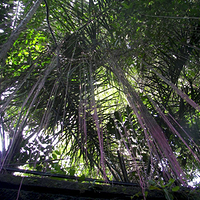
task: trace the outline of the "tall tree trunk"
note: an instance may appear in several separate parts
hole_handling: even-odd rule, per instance
[[[12,33],[6,43],[3,44],[1,48],[0,55],[0,61],[5,57],[7,53],[12,47],[14,43],[15,42],[22,31],[25,30],[27,24],[35,13],[42,1],[43,0],[37,0],[36,2],[27,14],[26,16],[21,22],[18,26]]]

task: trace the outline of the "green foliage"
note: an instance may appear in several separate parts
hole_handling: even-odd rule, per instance
[[[199,55],[200,27],[197,10],[198,6],[198,1],[161,1],[157,0],[147,1],[110,1],[100,0],[81,1],[47,1],[49,14],[46,11],[45,3],[41,4],[37,11],[1,63],[0,72],[1,123],[4,127],[1,137],[8,133],[10,139],[9,154],[2,163],[8,166],[13,164],[54,173],[74,175],[81,175],[80,181],[84,181],[85,177],[103,178],[107,177],[119,181],[141,182],[158,177],[164,182],[150,184],[149,189],[160,189],[164,191],[168,199],[172,199],[171,192],[179,191],[179,186],[173,186],[175,180],[183,183],[184,173],[194,179],[196,169],[199,173],[199,153],[200,138],[199,133],[200,125],[198,108],[190,104],[174,89],[173,84],[197,104],[200,105],[199,86]],[[34,3],[24,0],[21,18],[22,19]],[[3,4],[0,4],[0,16],[4,23],[9,10],[2,10]],[[10,35],[9,30],[7,35],[0,37],[0,43]],[[160,139],[161,131],[166,140]],[[56,46],[53,36],[55,36],[58,46]],[[173,178],[168,180],[165,175]]]
[[[168,200],[172,200],[174,199],[173,192],[176,192],[180,190],[180,186],[175,186],[173,185],[175,181],[175,179],[169,179],[169,180],[167,184],[163,184],[163,182],[161,179],[160,184],[156,184],[155,181],[150,180],[149,182],[149,186],[148,189],[151,190],[162,190],[164,192],[165,196],[166,199]]]

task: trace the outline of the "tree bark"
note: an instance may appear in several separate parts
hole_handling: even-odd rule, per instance
[[[36,2],[27,14],[26,16],[21,22],[18,26],[11,34],[9,38],[6,43],[3,44],[1,48],[0,55],[0,62],[7,54],[7,53],[12,47],[14,43],[17,39],[21,32],[26,29],[26,26],[27,24],[35,13],[39,6],[42,1],[43,0],[37,0]]]

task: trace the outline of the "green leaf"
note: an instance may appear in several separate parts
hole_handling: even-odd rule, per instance
[[[150,185],[148,189],[151,190],[162,190],[158,187],[154,186],[151,185],[151,187]]]
[[[151,185],[155,186],[156,185],[155,181],[151,180],[150,180],[147,182]]]
[[[179,190],[181,188],[178,186],[176,186],[172,188],[172,191],[175,192]]]
[[[72,167],[69,171],[70,176],[74,176],[75,172],[75,169],[72,169]]]
[[[54,159],[57,159],[57,155],[53,153],[52,156]]]
[[[175,179],[169,179],[169,182],[164,186],[163,187],[163,188],[171,186],[175,181]]]
[[[57,150],[55,150],[55,153],[58,155],[60,155],[60,152]]]
[[[85,175],[84,174],[82,175],[81,176],[78,180],[79,181],[84,181],[85,179]]]
[[[123,8],[129,9],[130,7],[130,5],[129,5],[124,2],[124,3],[121,4],[125,7]]]

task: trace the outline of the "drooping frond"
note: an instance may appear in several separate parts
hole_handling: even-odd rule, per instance
[[[199,147],[200,143],[199,132],[199,67],[199,56],[200,26],[199,21],[191,17],[196,17],[195,2],[187,1],[185,3],[173,2],[175,16],[187,13],[189,18],[172,18],[172,6],[167,4],[162,11],[165,17],[161,17],[159,1],[143,2],[93,0],[85,1],[56,1],[33,4],[32,9],[39,5],[32,14],[29,22],[17,36],[13,37],[18,29],[13,30],[10,36],[4,44],[8,50],[1,49],[0,87],[1,137],[3,139],[1,151],[1,168],[20,166],[25,168],[60,173],[79,174],[84,174],[88,176],[127,182],[139,181],[142,188],[148,185],[148,180],[159,178],[166,183],[172,178],[183,184],[187,184],[187,176],[199,169]],[[24,12],[24,21],[29,13],[25,7]],[[6,148],[5,141],[8,136],[9,143]],[[12,45],[6,46],[12,39]],[[184,5],[185,12],[181,11]]]

